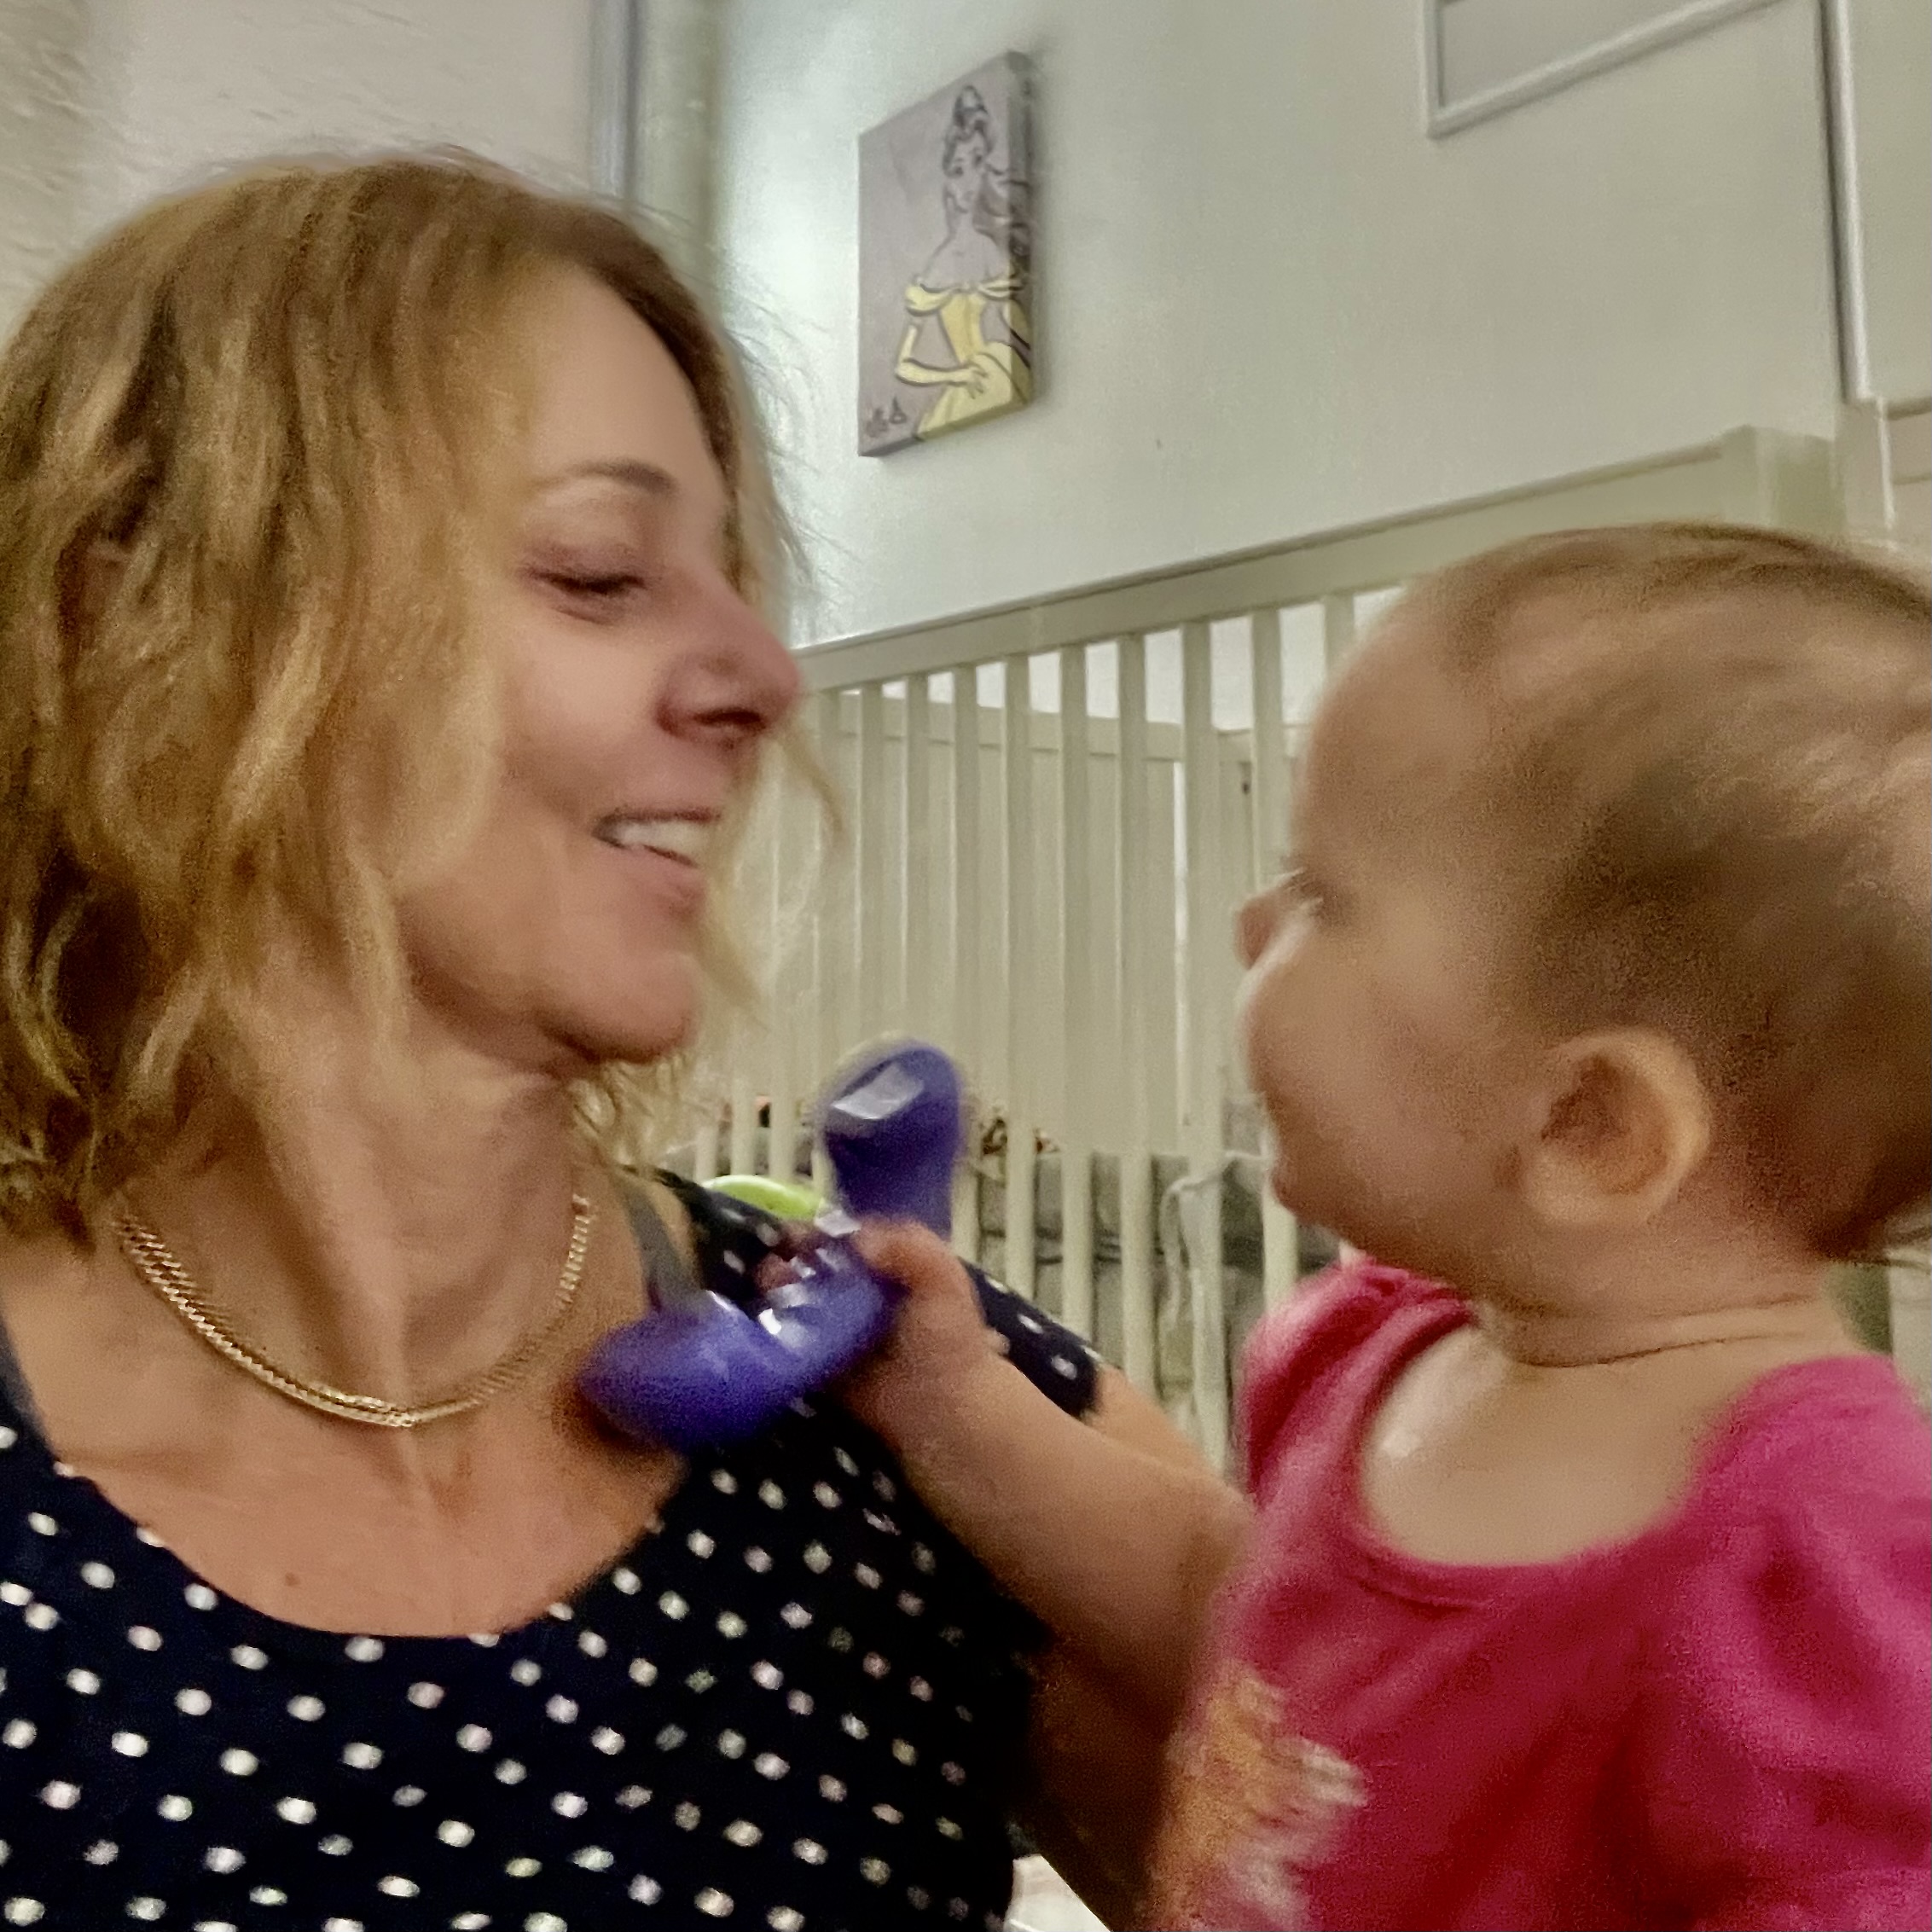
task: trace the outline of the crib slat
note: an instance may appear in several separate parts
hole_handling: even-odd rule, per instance
[[[720,1124],[715,1108],[708,1106],[699,1123],[693,1138],[693,1177],[700,1183],[717,1178],[720,1172],[719,1152]]]
[[[858,995],[858,1038],[840,1042],[846,1052],[890,1023],[892,998],[887,950],[891,926],[888,816],[893,804],[886,798],[885,700],[882,686],[871,683],[859,693],[857,774],[855,804],[856,855],[855,980]]]
[[[1356,599],[1349,593],[1326,595],[1322,600],[1324,664],[1326,679],[1334,679],[1355,646],[1358,625]],[[1338,1257],[1345,1261],[1357,1258],[1357,1251],[1345,1242],[1338,1244]]]
[[[796,998],[801,962],[793,955],[796,936],[792,929],[792,881],[797,877],[806,829],[798,812],[780,798],[770,829],[773,859],[765,903],[769,957],[775,961],[766,1043],[769,1118],[765,1172],[786,1182],[794,1179],[798,1024],[804,1009]]]
[[[1287,814],[1281,620],[1279,610],[1270,608],[1254,612],[1251,620],[1254,772],[1251,816],[1254,876],[1263,887],[1279,872],[1285,842]]]
[[[933,1026],[932,971],[936,907],[931,846],[931,753],[928,680],[917,675],[908,680],[904,707],[903,829],[901,899],[904,913],[904,992],[900,1023],[921,1036]]]
[[[848,856],[843,851],[835,856],[812,914],[810,951],[812,1010],[815,1018],[809,1078],[815,1087],[825,1078],[843,1048],[839,1023],[844,1004],[841,980],[850,938],[839,915],[846,904],[844,895]],[[840,732],[842,695],[832,690],[818,694],[811,707],[815,740],[823,769],[837,782],[842,764]],[[823,1192],[830,1179],[822,1149],[814,1141],[811,1170],[815,1184]]]
[[[1030,671],[1030,659],[1017,655],[1006,660],[1004,765],[1005,792],[1007,1118],[1004,1270],[1008,1286],[1030,1298],[1036,1291],[1035,1120],[1032,1091],[1033,1025],[1045,988],[1035,940]]]
[[[1327,677],[1333,678],[1355,646],[1357,628],[1355,597],[1350,593],[1329,595],[1321,599],[1325,673]]]
[[[1075,645],[1059,652],[1061,823],[1060,870],[1064,1015],[1064,1128],[1061,1155],[1062,1219],[1061,1319],[1084,1338],[1094,1334],[1093,1128],[1089,1072],[1095,1051],[1094,942],[1090,881],[1092,851],[1086,647]]]
[[[1272,1184],[1272,1144],[1264,1134],[1263,1164],[1258,1181],[1263,1242],[1263,1290],[1265,1307],[1274,1308],[1291,1299],[1299,1284],[1298,1223],[1275,1196]]]
[[[1356,600],[1353,595],[1345,593],[1326,595],[1321,601],[1325,677],[1332,681],[1355,646],[1357,629]],[[1340,1259],[1355,1259],[1356,1252],[1347,1243],[1338,1244]]]
[[[745,1070],[735,1072],[731,1084],[728,1146],[730,1171],[737,1175],[752,1171],[757,1164],[757,1097],[747,1060],[739,1055],[735,1064]]]
[[[1222,1272],[1221,1179],[1225,1161],[1221,1046],[1227,978],[1227,909],[1221,882],[1215,730],[1212,712],[1212,639],[1208,624],[1186,625],[1182,634],[1184,824],[1187,927],[1184,1019],[1188,1213],[1185,1214],[1192,1340],[1192,1401],[1203,1450],[1218,1464],[1225,1457],[1227,1427],[1226,1339]]]
[[[729,1121],[727,1157],[729,1171],[738,1175],[752,1172],[757,1162],[757,1098],[754,1056],[750,1050],[758,1024],[756,1015],[746,1015],[733,1020],[728,1094]],[[764,799],[761,798],[753,805],[739,864],[742,891],[753,908],[769,906],[769,887],[776,856],[770,844],[775,828]],[[754,912],[746,937],[755,939],[759,925],[769,925]],[[768,961],[775,959],[768,932],[759,957]]]
[[[733,1053],[729,1096],[728,1160],[731,1173],[746,1174],[753,1171],[757,1162],[757,1094],[750,1054],[742,1051]],[[738,1033],[740,1040],[749,1030],[749,1024]]]
[[[1170,931],[1172,914],[1154,903],[1148,888],[1149,792],[1145,637],[1132,634],[1118,641],[1117,863],[1119,1005],[1123,1053],[1119,1198],[1123,1325],[1122,1366],[1134,1384],[1150,1395],[1157,1393],[1150,1072],[1147,1057],[1151,1014],[1144,937],[1154,919]]]
[[[1280,612],[1272,607],[1255,612],[1251,619],[1254,776],[1250,809],[1253,870],[1257,885],[1265,889],[1279,870],[1285,848],[1288,813]],[[1264,1297],[1268,1307],[1277,1305],[1291,1293],[1298,1273],[1297,1231],[1293,1219],[1274,1197],[1266,1169],[1268,1157],[1264,1140],[1264,1169],[1258,1183],[1262,1235]]]
[[[953,731],[953,915],[950,931],[951,997],[954,1049],[974,1094],[983,1097],[984,1075],[981,978],[978,967],[983,922],[980,850],[980,711],[975,670],[968,665],[954,674]],[[970,1144],[955,1185],[954,1245],[966,1259],[977,1260],[980,1251],[977,1144]],[[969,1143],[977,1143],[978,1119],[969,1122]]]

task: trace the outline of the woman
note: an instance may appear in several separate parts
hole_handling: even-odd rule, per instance
[[[759,478],[720,344],[659,256],[618,219],[466,163],[409,160],[258,171],[145,212],[53,286],[0,361],[0,1917],[7,1924],[378,1927],[998,1924],[1010,1881],[1004,1814],[1022,1781],[1048,1835],[1127,1878],[1140,1828],[1097,1772],[1122,1738],[1157,1745],[1170,1706],[1107,1688],[1107,1633],[1040,1626],[913,1494],[883,1439],[838,1406],[809,1404],[742,1449],[692,1459],[599,1433],[571,1395],[573,1368],[600,1335],[644,1310],[647,1275],[685,1268],[740,1294],[779,1231],[695,1191],[624,1190],[614,1162],[691,1040],[705,981],[730,972],[712,899],[763,752],[794,705],[796,670],[757,613]],[[986,1293],[1017,1361],[1097,1430],[1142,1442],[1181,1489],[1219,1494],[1146,1410],[1048,1325]],[[916,1322],[854,1400],[888,1428],[923,1373]],[[965,1482],[941,1505],[968,1540],[996,1512]],[[927,1432],[915,1459],[947,1482],[946,1445]]]
[[[922,438],[1019,407],[1031,398],[1030,334],[1021,298],[1025,289],[1025,232],[1011,204],[1013,185],[993,168],[994,130],[990,115],[977,89],[967,87],[956,98],[942,147],[942,195],[947,236],[903,296],[908,316],[894,371],[901,381],[916,387],[937,387],[942,392],[923,415],[914,433]],[[950,360],[929,363],[916,353],[927,322],[936,320]],[[995,333],[988,334],[985,325],[989,310],[996,319]]]

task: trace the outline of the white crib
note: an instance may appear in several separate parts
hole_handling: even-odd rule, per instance
[[[1317,1230],[1297,1230],[1259,1183],[1262,1148],[1232,1045],[1231,909],[1279,862],[1298,734],[1317,692],[1376,607],[1413,577],[1497,542],[1569,526],[1663,517],[1715,517],[1826,531],[1843,525],[1845,493],[1834,448],[1824,443],[1749,428],[1647,461],[809,652],[809,724],[819,753],[850,804],[849,849],[816,866],[816,833],[797,807],[772,810],[751,844],[751,952],[771,964],[767,1021],[721,1043],[704,1123],[683,1157],[700,1176],[729,1169],[792,1175],[806,1157],[800,1102],[852,1047],[888,1030],[930,1036],[960,1057],[976,1093],[976,1149],[960,1183],[959,1243],[1091,1338],[1218,1457],[1227,1441],[1230,1358],[1248,1321],[1332,1251]],[[1900,1274],[1900,1343],[1924,1299]]]

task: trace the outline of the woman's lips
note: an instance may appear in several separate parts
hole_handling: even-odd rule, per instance
[[[667,857],[701,866],[708,854],[716,828],[715,818],[699,813],[651,814],[623,812],[608,815],[595,828],[600,840],[621,850],[649,850]]]
[[[715,829],[715,821],[699,815],[618,814],[600,822],[596,837],[655,899],[676,913],[693,917],[704,906],[708,885],[704,867]]]
[[[612,863],[622,867],[629,882],[647,893],[653,901],[679,917],[693,917],[703,909],[709,886],[705,871],[693,861],[647,846],[607,849]]]

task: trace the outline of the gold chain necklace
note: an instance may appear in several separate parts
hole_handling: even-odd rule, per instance
[[[554,1301],[548,1317],[496,1362],[440,1400],[414,1406],[394,1403],[378,1396],[352,1393],[303,1378],[276,1364],[239,1335],[206,1303],[189,1273],[160,1234],[138,1218],[124,1201],[114,1210],[110,1222],[125,1254],[141,1278],[203,1342],[240,1368],[287,1398],[337,1419],[386,1429],[409,1430],[474,1410],[511,1386],[527,1372],[561,1328],[581,1286],[594,1215],[591,1202],[583,1194],[572,1192],[572,1227]]]

